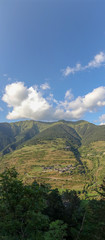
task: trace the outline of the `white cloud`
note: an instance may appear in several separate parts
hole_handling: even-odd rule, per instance
[[[93,91],[89,93],[84,96],[78,96],[75,100],[71,101],[67,101],[67,100],[62,102],[62,101],[58,104],[57,108],[57,112],[55,113],[59,113],[58,112],[63,114],[64,112],[64,116],[68,119],[72,120],[73,119],[78,119],[82,118],[85,113],[88,112],[92,112],[96,111],[101,107],[105,106],[105,87],[100,87],[93,90]],[[64,111],[61,111],[62,110]]]
[[[100,126],[105,125],[105,122],[101,122],[100,125],[102,125]]]
[[[95,68],[100,67],[104,62],[105,64],[105,54],[102,52],[101,52],[95,56],[93,60],[88,63],[87,68],[91,68],[89,67]]]
[[[8,107],[12,107],[12,110],[8,113],[7,118],[10,119],[15,119],[26,118],[37,120],[57,120],[61,119],[74,120],[81,119],[86,112],[90,112],[90,113],[98,111],[99,108],[105,106],[105,87],[103,86],[95,89],[84,96],[79,96],[75,99],[73,99],[73,94],[72,96],[71,90],[66,91],[64,99],[64,101],[57,101],[54,97],[52,93],[51,92],[47,98],[43,97],[42,92],[37,89],[39,88],[32,87],[28,88],[21,82],[15,82],[17,83],[13,83],[6,86],[4,96],[3,94],[2,100],[8,104]]]
[[[102,66],[105,65],[105,53],[103,52],[101,52],[95,56],[93,60],[88,63],[87,65],[83,66],[79,63],[74,67],[67,66],[66,69],[63,70],[63,75],[65,76],[69,76],[67,75],[73,74],[77,72],[86,70],[87,69],[93,68],[97,68]]]
[[[27,98],[28,96],[28,91],[26,87],[25,88],[24,83],[20,82],[16,82],[18,83],[13,83],[6,86],[5,90],[5,94],[3,96],[2,100],[7,103],[9,107],[14,107],[19,106],[20,102],[21,102]]]
[[[43,84],[39,87],[43,90],[50,89],[50,87],[48,83],[45,83]]]
[[[51,107],[47,101],[42,97],[41,93],[37,91],[38,90],[32,87],[28,88],[24,86],[24,83],[20,82],[16,82],[18,83],[13,83],[9,85],[7,85],[5,89],[5,93],[2,98],[3,101],[7,103],[9,107],[13,107],[13,111],[9,112],[8,116],[7,114],[7,119],[11,119],[28,118],[38,120],[44,120],[45,118],[48,114],[48,109],[49,111]]]
[[[71,89],[69,90],[67,90],[65,94],[65,99],[71,100],[74,96],[73,95],[71,91]]]
[[[51,92],[48,97],[46,99],[49,103],[54,104],[52,103],[58,104],[58,101],[55,99],[53,94]]]
[[[63,71],[63,75],[66,76],[67,76],[71,74],[75,74],[74,73],[82,70],[82,68],[81,64],[78,63],[78,65],[77,63],[75,67],[71,67],[67,66],[68,67],[64,70]]]
[[[99,117],[100,125],[105,125],[105,114],[103,114]]]

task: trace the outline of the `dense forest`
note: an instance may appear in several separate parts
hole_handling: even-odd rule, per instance
[[[23,184],[22,180],[19,177],[17,172],[14,167],[10,169],[6,169],[0,176],[0,239],[3,240],[65,240],[104,240],[105,238],[105,180],[103,180],[103,184],[96,190],[100,192],[100,200],[88,200],[86,197],[84,200],[80,199],[76,191],[72,190],[72,191],[65,190],[61,195],[57,189],[53,189],[47,184],[38,184],[35,180],[31,185]]]

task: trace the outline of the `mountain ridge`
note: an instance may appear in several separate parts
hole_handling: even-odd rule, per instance
[[[105,141],[105,126],[98,126],[94,124],[88,122],[84,120],[74,121],[59,120],[58,122],[45,122],[30,120],[24,120],[26,121],[21,121],[9,123],[0,123],[0,150],[3,154],[8,153],[14,150],[18,147],[19,147],[26,142],[34,144],[35,143],[39,140],[50,140],[56,138],[64,138],[70,140],[73,144],[78,146],[83,145],[89,144],[89,143],[97,141]]]

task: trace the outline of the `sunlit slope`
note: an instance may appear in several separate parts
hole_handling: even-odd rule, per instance
[[[78,152],[82,165],[81,164],[76,157],[75,152],[71,151],[71,148],[67,148],[66,141],[67,140],[60,138],[53,140],[44,140],[41,142],[34,145],[29,145],[15,151],[9,154],[4,155],[0,159],[0,172],[6,167],[10,167],[15,166],[17,170],[20,174],[24,182],[31,182],[36,179],[38,182],[42,182],[49,183],[53,188],[57,187],[61,190],[68,189],[74,189],[78,191],[82,191],[86,190],[90,196],[96,194],[95,190],[97,186],[101,184],[103,179],[105,175],[105,141],[99,141],[92,143],[87,146],[82,146],[78,148]]]
[[[23,148],[16,150],[13,152],[9,154],[7,154],[1,157],[0,162],[0,169],[2,170],[6,167],[8,167],[15,166],[16,168],[20,173],[24,181],[32,181],[35,179],[40,182],[46,182],[52,185],[52,187],[57,187],[60,189],[66,189],[64,188],[72,189],[70,188],[82,189],[84,185],[83,178],[84,180],[83,168],[76,158],[74,152],[67,148],[66,144],[66,140],[61,138],[56,139],[47,141],[45,140],[44,139],[43,143],[37,143],[36,145],[24,146]]]
[[[88,177],[88,174],[95,180],[93,181],[100,184],[105,176],[105,141],[97,141],[90,144],[87,145],[89,146],[81,146],[79,149],[79,153],[80,151],[81,158],[86,170],[86,174]]]
[[[82,191],[87,190],[89,195],[95,194],[95,189],[97,185],[101,183],[104,177],[105,171],[105,126],[97,126],[85,121],[81,121],[73,122],[61,120],[61,121],[49,123],[32,121],[24,121],[8,124],[10,123],[0,123],[0,171],[2,172],[5,167],[15,166],[20,173],[21,177],[23,178],[24,182],[31,182],[35,179],[40,182],[45,182],[51,184],[52,187],[57,187],[61,190],[66,189],[74,189]]]

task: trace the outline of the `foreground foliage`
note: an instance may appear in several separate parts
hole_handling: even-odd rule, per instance
[[[101,193],[102,199],[99,201],[94,200],[90,201],[81,201],[77,195],[76,191],[69,191],[63,192],[61,196],[57,189],[52,190],[48,185],[40,185],[36,182],[34,182],[30,185],[24,185],[22,181],[18,179],[18,174],[14,168],[10,169],[6,169],[1,175],[0,182],[0,239],[3,240],[65,240],[63,239],[70,240],[89,240],[87,239],[94,240],[92,239],[105,240],[105,203],[104,199],[105,193],[105,181],[103,181],[103,185],[101,187]]]

